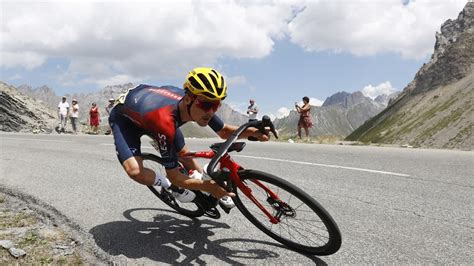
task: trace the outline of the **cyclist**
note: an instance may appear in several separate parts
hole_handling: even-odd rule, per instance
[[[212,180],[202,180],[203,168],[193,159],[178,158],[189,151],[185,143],[183,135],[179,127],[192,120],[202,127],[209,125],[221,138],[226,139],[236,130],[236,126],[225,124],[215,113],[227,95],[227,87],[224,77],[214,69],[205,67],[198,67],[189,72],[182,89],[171,86],[165,86],[159,87],[142,84],[130,90],[118,98],[115,106],[110,113],[109,122],[113,132],[114,141],[118,158],[124,169],[131,178],[140,184],[160,186],[166,189],[172,184],[182,189],[175,190],[171,193],[181,202],[191,202],[196,195],[191,190],[199,190],[209,192],[229,208],[234,206],[230,196],[236,196],[226,191]],[[167,177],[143,166],[143,161],[141,157],[141,143],[140,137],[144,135],[149,135],[158,145],[161,156],[165,161],[165,168]],[[269,140],[268,134],[263,134],[256,129],[250,128],[241,134],[241,138],[254,137],[261,141]],[[186,168],[195,170],[191,176],[182,173],[179,169],[179,160]]]

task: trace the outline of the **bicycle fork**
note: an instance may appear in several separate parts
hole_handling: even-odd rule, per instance
[[[240,188],[247,197],[267,216],[272,224],[278,224],[282,215],[284,214],[288,214],[288,211],[283,207],[292,208],[280,200],[278,196],[266,186],[257,180],[250,180],[260,187],[268,194],[267,201],[277,212],[276,215],[272,215],[253,195],[251,189],[247,186],[242,183]]]

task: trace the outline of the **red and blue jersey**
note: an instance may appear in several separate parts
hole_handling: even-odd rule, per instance
[[[178,166],[177,152],[181,150],[184,146],[184,138],[179,128],[185,122],[181,121],[178,106],[179,102],[185,94],[185,90],[171,86],[165,86],[159,87],[142,84],[129,91],[122,104],[117,105],[112,111],[114,111],[109,120],[113,130],[119,160],[122,162],[126,159],[140,154],[140,143],[139,139],[144,133],[157,141],[160,149],[161,157],[167,161],[165,166],[167,169],[174,168]],[[214,115],[209,122],[209,126],[216,132],[221,130],[225,125],[220,118]],[[124,129],[120,128],[127,125],[123,123],[116,123],[122,119],[128,119],[136,130]],[[122,137],[125,143],[117,143],[118,137]],[[116,137],[116,130],[124,134]],[[133,151],[126,153],[125,149]],[[117,147],[125,145],[128,147]],[[137,145],[137,136],[138,138],[138,148]],[[116,124],[116,128],[112,127]]]

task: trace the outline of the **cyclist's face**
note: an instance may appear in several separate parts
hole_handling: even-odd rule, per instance
[[[200,125],[201,126],[206,126],[209,122],[210,120],[221,104],[220,101],[210,101],[203,97],[199,96],[194,98],[193,103],[191,109],[191,113],[194,121]]]

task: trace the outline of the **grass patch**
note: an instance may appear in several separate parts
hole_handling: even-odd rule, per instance
[[[25,203],[15,200],[11,200],[3,194],[0,194],[2,212],[0,218],[0,231],[12,229],[9,233],[5,233],[1,235],[1,239],[9,240],[13,243],[15,248],[21,249],[26,252],[26,256],[18,258],[13,257],[6,249],[0,248],[0,265],[43,265],[47,264],[52,265],[75,265],[88,263],[80,252],[83,250],[81,246],[77,246],[76,243],[63,229],[45,224],[41,222],[42,220],[38,213],[32,211],[24,212],[29,209]],[[27,228],[26,233],[20,233],[23,231],[16,228]],[[65,246],[65,249],[57,249],[58,245]]]
[[[12,227],[25,227],[34,224],[38,222],[36,217],[31,214],[19,213],[5,213],[5,214],[0,221],[0,229],[4,229]]]
[[[425,140],[430,138],[440,131],[445,128],[450,124],[460,119],[463,113],[464,113],[464,109],[462,108],[458,108],[458,109],[451,111],[451,113],[440,120],[434,125],[433,126],[426,129],[420,134],[416,137],[413,143],[418,144],[424,141]]]
[[[470,124],[459,131],[457,135],[449,140],[444,146],[443,144],[443,148],[447,148],[454,147],[458,144],[462,142],[463,140],[468,139],[474,130],[474,124],[470,123],[472,124]]]

